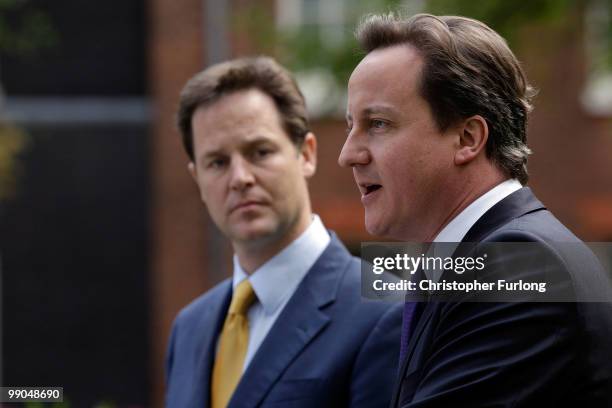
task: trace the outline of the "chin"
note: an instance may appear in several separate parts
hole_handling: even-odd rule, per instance
[[[256,243],[256,241],[264,240],[269,237],[275,235],[277,228],[273,225],[267,222],[252,222],[247,225],[243,225],[237,226],[234,230],[232,235],[236,240],[241,241],[247,243]]]
[[[388,220],[377,220],[369,219],[366,215],[365,227],[366,225],[366,231],[371,235],[391,240],[410,241],[411,239],[397,229],[398,225]]]
[[[383,237],[388,238],[388,229],[386,225],[380,220],[373,220],[369,218],[366,213],[365,221],[365,225],[367,232],[371,235]]]
[[[247,230],[242,230],[233,235],[240,241],[255,243],[255,242],[266,238],[272,234],[271,230],[266,229],[256,228],[252,228]]]

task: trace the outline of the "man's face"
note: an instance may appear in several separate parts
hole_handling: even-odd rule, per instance
[[[428,103],[420,96],[418,88],[423,61],[416,49],[409,45],[400,45],[373,51],[364,58],[352,73],[348,86],[347,120],[349,133],[339,158],[340,165],[352,167],[355,180],[362,195],[361,199],[365,209],[365,223],[369,233],[396,239],[420,241],[430,240],[446,221],[445,216],[452,211],[444,196],[452,186],[454,147],[458,141],[451,131],[440,132],[433,119]]]
[[[192,119],[195,162],[190,164],[190,170],[200,190],[201,197],[216,225],[236,245],[258,245],[281,240],[310,221],[310,206],[306,179],[314,174],[316,163],[316,142],[312,134],[308,135],[301,149],[297,148],[283,128],[280,115],[272,99],[261,91],[252,89],[228,94],[213,104],[196,110]]]

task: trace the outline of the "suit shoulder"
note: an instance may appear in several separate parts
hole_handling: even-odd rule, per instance
[[[344,275],[340,286],[347,286],[353,288],[359,288],[360,286],[361,260],[361,259],[351,255],[349,260],[346,265]]]
[[[402,309],[400,304],[396,302],[391,302],[368,299],[362,296],[361,271],[361,259],[352,255],[347,265],[338,293],[340,300],[354,306],[354,310],[358,313],[365,313],[380,317],[388,312],[400,315]]]
[[[612,297],[612,286],[603,267],[589,246],[577,237],[551,213],[545,209],[525,214],[511,221],[494,231],[484,239],[484,243],[499,242],[514,242],[537,243],[535,247],[529,249],[540,251],[538,257],[541,272],[545,272],[549,275],[543,275],[545,280],[550,276],[552,269],[557,273],[556,279],[564,279],[565,274],[569,276],[574,294],[578,300],[604,301]],[[519,256],[521,248],[517,247],[514,251]],[[547,268],[542,268],[546,264]]]
[[[226,299],[231,286],[231,279],[226,279],[190,302],[180,310],[176,319],[176,322],[194,319],[202,315],[205,310],[222,302]]]
[[[491,233],[485,239],[485,241],[524,241],[561,242],[574,242],[578,243],[582,241],[577,237],[548,210],[540,210],[521,215],[520,217],[515,218]]]

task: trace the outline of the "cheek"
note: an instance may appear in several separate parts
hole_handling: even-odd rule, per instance
[[[225,194],[223,190],[221,181],[216,182],[211,182],[207,180],[199,183],[200,193],[201,198],[204,203],[211,214],[218,212],[223,209],[224,204],[225,200]]]
[[[428,182],[427,171],[427,164],[415,158],[409,158],[399,155],[392,155],[382,168],[378,166],[381,179],[384,187],[384,212],[397,217],[401,213],[411,211],[415,203],[419,201],[422,193]]]
[[[413,184],[413,180],[417,174],[421,165],[418,163],[419,159],[405,151],[400,147],[387,152],[383,155],[379,155],[377,167],[382,184],[395,194],[400,193]]]
[[[277,202],[277,206],[283,208],[287,211],[297,203],[303,199],[302,195],[300,193],[298,180],[295,178],[285,177],[277,180],[277,182],[274,186],[274,191],[275,198]]]
[[[295,163],[288,163],[284,161],[278,161],[265,172],[261,173],[261,177],[259,179],[259,183],[267,192],[275,197],[280,201],[289,201],[295,194],[298,189],[300,179],[302,176],[297,162]]]

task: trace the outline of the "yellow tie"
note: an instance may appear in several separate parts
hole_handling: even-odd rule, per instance
[[[219,340],[217,352],[213,370],[212,385],[212,408],[225,408],[229,401],[241,377],[248,344],[249,333],[248,320],[246,314],[249,308],[256,298],[252,286],[246,278],[235,288],[230,306]]]

